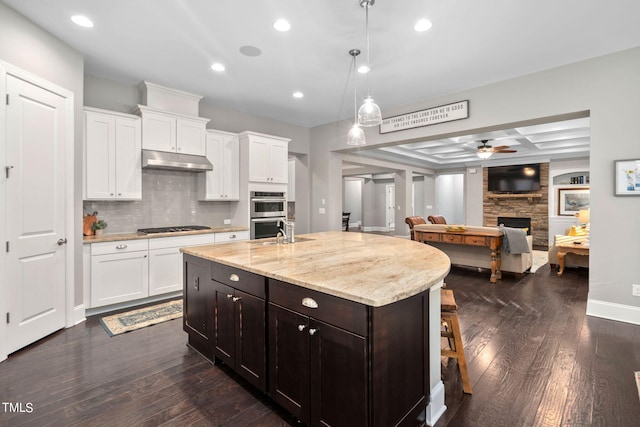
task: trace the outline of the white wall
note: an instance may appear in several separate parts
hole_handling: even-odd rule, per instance
[[[368,146],[375,146],[396,141],[415,142],[425,138],[469,134],[475,131],[497,129],[531,120],[550,122],[569,115],[589,112],[591,127],[591,253],[588,313],[640,323],[640,298],[631,296],[631,283],[640,283],[640,263],[636,262],[636,254],[640,253],[640,204],[636,197],[615,197],[613,193],[613,161],[619,159],[640,158],[640,144],[637,139],[640,134],[640,96],[635,96],[640,90],[640,47],[625,51],[437,98],[383,112],[384,116],[397,115],[463,100],[469,100],[471,114],[468,119],[380,135],[374,130],[365,130]],[[339,229],[330,220],[340,208],[341,170],[331,164],[340,161],[336,150],[348,150],[344,137],[349,127],[349,120],[313,128],[311,132],[312,173],[314,186],[312,204],[316,202],[315,193],[327,198],[327,216],[312,215],[312,231]],[[626,233],[611,233],[611,223],[624,225]]]
[[[466,177],[462,174],[445,174],[436,176],[436,214],[444,216],[448,224],[466,224],[464,205],[464,179]]]
[[[343,203],[343,212],[350,212],[350,224],[362,224],[362,193],[364,180],[361,178],[344,178]]]
[[[75,171],[74,188],[74,208],[76,220],[75,229],[81,231],[82,223],[82,155],[83,115],[82,111],[83,89],[83,77],[84,63],[82,55],[4,4],[0,2],[0,59],[68,90],[74,94],[74,162],[73,166]],[[82,291],[82,233],[77,233],[73,244],[75,271],[73,280],[75,284],[74,301],[76,306],[82,304],[83,300]],[[0,212],[4,211],[5,200],[1,200]]]

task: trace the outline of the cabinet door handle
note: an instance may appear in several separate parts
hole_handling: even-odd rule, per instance
[[[116,246],[116,249],[126,249],[128,246],[125,244],[120,244]]]
[[[306,327],[307,326],[303,324],[299,324],[298,326],[298,330],[301,332],[303,332]]]
[[[314,309],[318,308],[318,303],[313,299],[308,297],[304,297],[302,301],[302,305],[306,307]]]
[[[309,335],[313,336],[315,333],[319,331],[319,328],[312,328],[310,329],[309,330]]]
[[[236,274],[231,274],[230,278],[228,278],[232,281],[237,282],[239,281],[239,276]]]
[[[233,295],[232,294],[228,294],[225,296],[229,299],[232,299],[233,297]]]
[[[57,245],[61,246],[62,245],[67,243],[67,239],[66,238],[62,239],[62,238],[57,241]]]
[[[239,301],[242,299],[239,297],[233,297],[232,299],[234,303]]]
[[[194,288],[197,290],[199,290],[199,277],[194,277]]]
[[[235,239],[237,237],[234,233],[233,235],[231,235],[230,234],[229,239]]]

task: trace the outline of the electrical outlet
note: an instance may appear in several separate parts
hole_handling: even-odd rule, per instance
[[[231,220],[229,219],[225,219],[224,222],[225,225],[229,225],[231,224]]]
[[[632,284],[632,295],[635,296],[639,296],[640,298],[640,284]]]

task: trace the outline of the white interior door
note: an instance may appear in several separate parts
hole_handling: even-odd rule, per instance
[[[386,219],[387,229],[390,231],[395,229],[395,185],[386,185]]]
[[[6,197],[6,234],[8,247],[7,256],[6,284],[7,298],[6,305],[9,316],[7,327],[7,351],[11,353],[65,326],[65,241],[65,181],[67,128],[66,99],[42,88],[7,74],[7,92],[9,96],[6,120],[6,158],[7,162]]]

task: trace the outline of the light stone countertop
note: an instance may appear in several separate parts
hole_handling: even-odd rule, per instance
[[[296,244],[263,244],[274,240],[268,239],[229,243],[221,245],[207,245],[182,248],[183,253],[188,254],[300,286],[374,307],[383,306],[410,297],[428,289],[443,280],[450,270],[450,261],[447,255],[434,247],[407,239],[353,232],[324,232],[296,236]]]
[[[186,236],[191,235],[216,233],[233,232],[246,231],[250,230],[246,227],[226,226],[215,226],[207,230],[199,230],[179,232],[144,234],[135,232],[123,233],[106,233],[101,236],[83,236],[83,244],[90,243],[106,242],[141,239],[148,239],[168,237]]]

